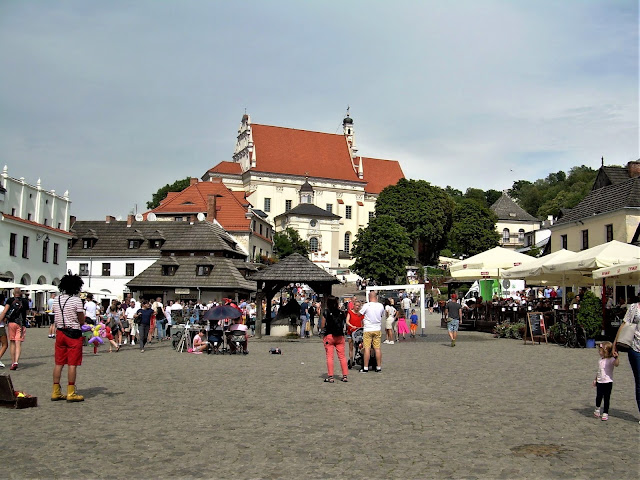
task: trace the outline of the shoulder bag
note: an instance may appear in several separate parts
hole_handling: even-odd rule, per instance
[[[638,327],[638,323],[631,323],[637,313],[638,305],[637,303],[629,306],[629,308],[623,322],[620,327],[616,340],[616,348],[622,351],[630,350],[634,339],[635,332]]]

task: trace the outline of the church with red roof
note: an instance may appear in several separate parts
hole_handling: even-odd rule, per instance
[[[231,161],[221,161],[202,176],[203,183],[220,182],[232,192],[241,192],[241,196],[256,211],[263,213],[266,220],[272,224],[277,233],[291,226],[311,245],[312,261],[337,274],[345,272],[352,263],[350,253],[353,240],[359,229],[365,227],[374,214],[377,196],[385,187],[396,184],[404,175],[398,161],[358,156],[355,135],[354,122],[348,112],[343,121],[343,134],[333,134],[252,123],[250,115],[243,115],[238,131],[235,150]]]

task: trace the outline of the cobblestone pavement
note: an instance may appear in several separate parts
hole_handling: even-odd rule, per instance
[[[475,478],[479,479],[544,478],[637,478],[639,474],[638,451],[640,427],[634,398],[632,374],[625,353],[616,371],[609,422],[603,422],[592,417],[596,389],[591,386],[597,363],[597,351],[567,349],[553,345],[523,345],[523,341],[496,339],[487,333],[461,332],[457,346],[452,349],[436,315],[429,317],[426,336],[394,345],[383,345],[383,374],[351,372],[349,383],[323,383],[325,368],[324,350],[319,339],[287,342],[268,338],[251,342],[249,356],[213,356],[176,353],[168,343],[152,344],[143,355],[134,347],[125,347],[118,353],[92,355],[88,347],[78,377],[78,391],[87,397],[84,403],[49,402],[53,347],[45,329],[29,329],[19,370],[10,372],[15,388],[39,396],[39,408],[20,410],[0,409],[1,434],[0,467],[3,478],[344,478]],[[272,346],[282,347],[284,355],[269,355]]]

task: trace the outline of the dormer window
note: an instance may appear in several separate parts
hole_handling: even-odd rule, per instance
[[[160,249],[162,245],[162,240],[150,240],[150,247],[153,249]]]
[[[177,266],[171,265],[166,265],[164,266],[163,267],[163,276],[174,276],[177,270]]]
[[[92,249],[95,244],[95,239],[88,238],[84,238],[86,239],[83,239],[83,249]]]
[[[206,276],[210,275],[212,268],[211,266],[207,265],[198,265],[196,269],[196,275],[199,276]]]
[[[131,249],[136,249],[140,248],[141,245],[141,241],[139,240],[129,240],[128,244],[128,248]]]

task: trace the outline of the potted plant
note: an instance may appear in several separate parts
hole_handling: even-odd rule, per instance
[[[595,347],[595,338],[600,332],[602,328],[602,304],[600,299],[590,291],[587,291],[584,295],[580,302],[580,307],[577,316],[577,323],[584,328],[587,340],[587,346],[591,348]]]

